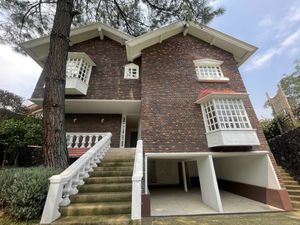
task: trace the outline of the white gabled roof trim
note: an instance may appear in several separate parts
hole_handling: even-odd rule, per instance
[[[133,37],[127,34],[110,27],[104,24],[100,23],[94,23],[89,25],[80,27],[75,29],[70,32],[70,46],[93,38],[98,37],[102,40],[105,36],[123,45],[125,44],[125,42],[133,38]],[[41,66],[43,66],[43,62],[46,58],[48,54],[49,50],[49,46],[50,38],[49,36],[45,36],[40,38],[25,42],[20,44],[21,48],[37,62]]]
[[[141,55],[142,50],[158,43],[162,43],[164,40],[181,33],[185,36],[187,34],[191,35],[208,43],[224,50],[232,54],[237,63],[238,66],[247,60],[257,49],[256,47],[226,34],[203,25],[198,25],[194,23],[178,22],[156,29],[138,37],[133,37],[101,23],[95,23],[75,29],[70,32],[70,46],[93,38],[98,37],[102,40],[105,36],[123,45],[126,44],[127,60],[131,62]],[[47,36],[19,44],[23,50],[33,58],[39,65],[43,66],[44,61],[48,55],[50,38]]]
[[[141,55],[142,50],[151,46],[155,44],[160,43],[165,40],[171,37],[180,33],[184,35],[188,34],[200,39],[210,44],[220,48],[228,52],[232,53],[238,65],[239,66],[251,56],[257,49],[256,47],[226,34],[213,29],[203,25],[200,26],[194,23],[177,22],[164,27],[163,27],[147,33],[138,37],[132,39],[126,42],[127,58],[130,61],[134,61],[133,60]]]

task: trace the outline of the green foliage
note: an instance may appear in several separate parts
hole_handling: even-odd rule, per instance
[[[78,12],[74,17],[72,25],[74,27],[94,22],[102,22],[132,35],[136,36],[146,32],[151,29],[174,22],[175,20],[188,21],[193,21],[200,24],[208,24],[214,17],[224,13],[224,8],[220,8],[214,9],[210,0],[181,0],[171,1],[149,0],[116,0],[112,1],[86,0],[74,1],[74,11]],[[0,1],[0,17],[5,20],[0,22],[0,30],[3,31],[0,35],[0,42],[14,45],[19,50],[17,43],[32,39],[49,34],[52,27],[55,14],[56,5],[56,1],[46,1],[34,0],[30,1],[16,0],[8,0],[4,1]]]
[[[23,98],[8,91],[0,89],[0,121],[4,119],[13,117],[17,117],[24,114],[26,112],[26,108],[23,105],[24,100]]]
[[[261,126],[262,126],[263,131],[265,136],[267,140],[277,136],[281,134],[276,119],[263,119],[259,121]]]
[[[48,180],[49,177],[60,172],[60,171],[56,169],[42,168],[23,168],[21,169],[8,169],[0,170],[0,185],[1,189],[0,196],[0,202],[2,205],[10,215],[17,219],[33,219],[37,218],[41,215],[47,194],[49,181]]]
[[[17,149],[21,149],[27,147],[27,145],[41,145],[42,141],[42,123],[41,119],[33,117],[23,117],[21,118],[13,118],[4,120],[0,122],[0,144],[6,147],[9,151],[13,151]]]

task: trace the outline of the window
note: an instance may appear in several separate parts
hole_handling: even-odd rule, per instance
[[[201,59],[199,60],[194,60],[195,69],[196,71],[197,77],[199,81],[228,81],[229,79],[225,77],[224,76],[221,69],[221,64],[224,62],[220,61],[211,59]]]
[[[87,84],[90,76],[93,64],[89,63],[85,58],[78,54],[69,54],[66,67],[66,74],[67,78],[77,78]]]
[[[133,63],[131,63],[126,65],[125,64],[124,75],[124,79],[139,79],[139,66]]]
[[[246,112],[243,103],[242,99],[230,98],[215,98],[201,104],[204,116],[206,127],[207,132],[211,132],[216,130],[220,130],[241,129],[241,130],[252,129]]]

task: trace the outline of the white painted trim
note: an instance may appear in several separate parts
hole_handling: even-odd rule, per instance
[[[211,28],[204,25],[198,25],[192,22],[187,23],[179,21],[166,26],[147,33],[138,37],[132,39],[126,42],[126,46],[127,56],[128,61],[132,61],[141,55],[142,50],[167,39],[182,32],[185,34],[189,34],[205,41],[233,54],[234,57],[237,62],[238,66],[248,59],[257,49],[256,47],[245,42]],[[189,25],[187,30],[186,25]]]
[[[242,99],[242,100],[247,98],[248,94],[246,93],[211,93],[207,95],[200,99],[194,102],[197,104],[201,104],[215,98],[224,99],[228,98],[235,99]]]
[[[122,114],[121,122],[120,135],[120,148],[125,148],[126,136],[126,125],[127,121],[126,118],[127,118],[126,114]]]
[[[75,58],[84,59],[88,64],[92,66],[96,66],[96,65],[92,59],[84,52],[68,52],[68,58]]]
[[[281,188],[281,186],[276,173],[272,163],[269,155],[267,153],[266,158],[267,156],[268,166],[271,170],[272,171],[268,171],[270,176],[272,176],[272,177],[275,182],[275,184],[274,184],[276,189],[280,190]],[[273,186],[272,188],[274,188]]]
[[[203,58],[205,59],[201,59],[193,60],[194,65],[197,66],[221,66],[223,63],[223,61],[213,59],[207,58]]]
[[[138,65],[133,63],[128,63],[130,64],[126,64],[124,68],[124,79],[139,79],[139,67]],[[128,76],[129,69],[136,69],[136,77]]]
[[[258,155],[265,155],[270,153],[266,150],[267,151],[261,151],[241,152],[171,152],[151,153],[145,153],[145,160],[146,158],[146,157],[150,159],[196,159],[197,157],[201,157],[210,155],[214,158],[223,157],[245,156]]]
[[[149,194],[148,183],[148,157],[146,152],[145,154],[144,164],[145,176],[145,190],[144,190],[146,195]]]

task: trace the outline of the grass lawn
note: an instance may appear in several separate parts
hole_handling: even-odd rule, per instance
[[[3,213],[5,212],[0,211],[0,225],[38,225],[39,223],[39,221],[38,220],[32,221],[18,221],[8,217],[8,216]]]

